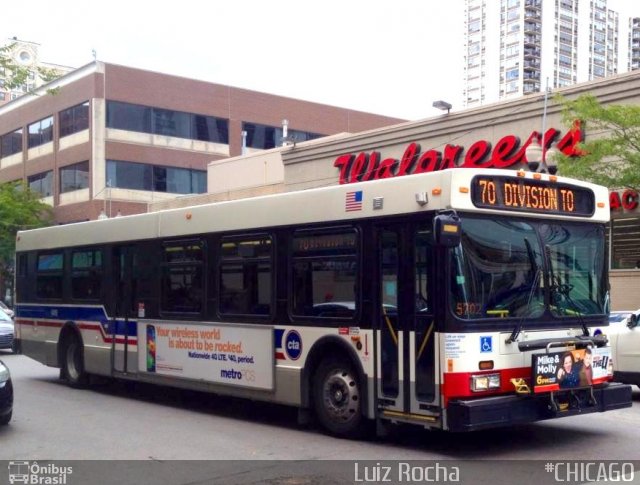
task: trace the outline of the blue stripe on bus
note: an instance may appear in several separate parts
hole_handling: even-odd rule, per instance
[[[282,348],[282,343],[283,337],[285,330],[283,329],[274,329],[274,338],[275,348],[277,349]]]
[[[122,318],[114,321],[107,315],[103,307],[76,307],[57,305],[34,305],[22,306],[18,305],[16,309],[16,314],[17,318],[31,319],[39,319],[43,320],[48,319],[78,322],[93,322],[101,324],[103,326],[105,334],[112,335],[126,335],[132,337],[137,335],[137,320],[130,320],[126,323]]]
[[[105,334],[110,335],[126,335],[130,337],[137,336],[137,321],[129,320],[125,326],[125,321],[120,319],[115,321],[110,320],[103,307],[78,307],[55,305],[40,305],[36,306],[32,305],[24,306],[18,305],[16,308],[16,314],[17,318],[33,319],[53,319],[57,320],[95,322],[99,323],[103,326]],[[284,329],[274,329],[274,342],[276,350],[282,348],[283,344]]]

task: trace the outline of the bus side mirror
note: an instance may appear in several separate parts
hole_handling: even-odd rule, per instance
[[[434,231],[435,241],[437,245],[449,248],[459,246],[461,239],[461,228],[460,219],[454,211],[448,211],[437,214],[434,219]]]

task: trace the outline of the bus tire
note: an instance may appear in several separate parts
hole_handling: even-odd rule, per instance
[[[7,414],[1,417],[0,418],[0,425],[5,426],[3,425],[8,425],[11,420],[12,416],[12,411]]]
[[[69,386],[73,388],[85,388],[88,382],[88,376],[84,368],[84,359],[82,343],[79,337],[75,335],[70,335],[66,341],[63,350],[63,368],[64,376]]]
[[[339,437],[354,438],[358,437],[362,434],[364,427],[361,405],[361,386],[356,372],[352,364],[346,359],[337,359],[333,358],[322,361],[314,374],[313,393],[313,399],[316,416],[323,427],[332,434]]]

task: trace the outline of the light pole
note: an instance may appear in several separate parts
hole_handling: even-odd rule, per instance
[[[536,172],[540,167],[540,172],[544,173],[547,172],[553,175],[557,173],[557,160],[555,159],[559,152],[556,148],[552,147],[547,150],[545,137],[546,133],[546,124],[548,97],[549,88],[548,83],[549,81],[547,76],[546,82],[544,98],[542,123],[541,142],[540,144],[537,139],[533,139],[525,150],[525,154],[528,166],[531,171]]]
[[[93,200],[108,189],[109,190],[108,194],[109,204],[109,215],[107,215],[107,200],[106,193],[103,202],[103,207],[97,219],[101,220],[108,219],[111,212],[111,184],[109,179],[103,188],[95,194],[94,193]]]

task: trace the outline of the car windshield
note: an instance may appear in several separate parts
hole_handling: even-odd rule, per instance
[[[461,244],[452,251],[451,303],[453,312],[460,318],[469,319],[540,317],[547,310],[556,316],[592,315],[605,313],[604,256],[604,229],[599,225],[568,223],[562,225],[495,217],[490,218],[469,216],[462,218],[462,233]]]

